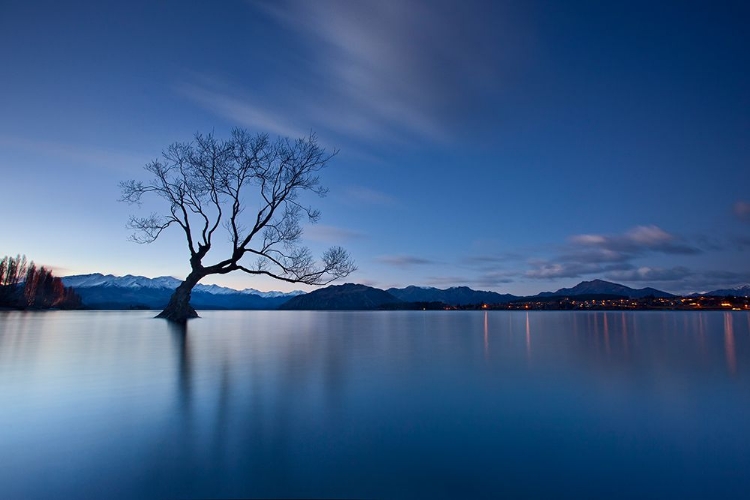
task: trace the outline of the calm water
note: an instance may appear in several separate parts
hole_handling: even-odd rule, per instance
[[[575,496],[582,497],[750,497],[750,313],[696,312],[496,312],[206,312],[183,331],[145,312],[96,312],[0,313],[0,498],[123,497],[271,497],[450,498]]]

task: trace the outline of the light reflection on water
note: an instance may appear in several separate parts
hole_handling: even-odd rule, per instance
[[[750,487],[750,429],[750,314],[722,312],[206,312],[185,329],[151,317],[151,312],[94,312],[0,313],[0,496],[9,498],[78,497],[363,497],[369,498],[551,496],[570,491],[580,496],[633,497],[746,497]]]

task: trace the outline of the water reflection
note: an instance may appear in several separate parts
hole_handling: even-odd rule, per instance
[[[311,313],[209,313],[181,328],[139,313],[0,315],[0,483],[7,498],[82,497],[166,498],[223,497],[365,497],[369,498],[551,496],[560,491],[575,491],[589,497],[630,497],[735,496],[750,489],[750,481],[743,472],[749,465],[750,434],[743,425],[750,416],[750,377],[743,370],[750,358],[750,323],[737,313],[521,312],[475,312]],[[583,478],[579,470],[596,471]]]
[[[526,312],[525,334],[526,336],[526,351],[527,359],[530,359],[531,353],[531,342],[530,329],[529,314],[530,313]]]
[[[706,354],[705,343],[705,330],[703,318],[703,314],[701,311],[698,315],[698,330],[697,328],[698,334],[700,351],[703,356],[707,355]]]
[[[182,407],[185,412],[189,411],[192,391],[191,386],[191,359],[189,342],[186,324],[177,324],[165,321],[164,323],[170,332],[175,345],[177,373],[178,389],[178,399]]]
[[[626,359],[627,359],[629,355],[628,338],[628,333],[626,317],[626,313],[622,311],[621,316],[621,326],[622,334],[623,352]]]
[[[737,369],[733,323],[733,318],[732,314],[727,312],[728,313],[724,313],[724,339],[725,353],[727,362],[727,366],[730,373],[735,374]]]
[[[607,356],[609,357],[611,353],[609,338],[608,313],[604,312],[603,315],[603,331],[605,344],[605,348]]]
[[[489,336],[488,317],[488,313],[486,310],[484,313],[484,347],[485,359],[489,353]]]

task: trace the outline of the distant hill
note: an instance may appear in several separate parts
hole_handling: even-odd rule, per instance
[[[442,304],[452,306],[470,306],[480,304],[500,304],[531,299],[545,300],[550,297],[581,296],[601,298],[624,297],[637,299],[649,296],[669,298],[675,295],[652,288],[634,289],[620,284],[598,280],[584,281],[571,288],[562,288],[554,292],[544,292],[532,297],[524,297],[487,291],[477,291],[465,286],[442,289],[431,287],[410,286],[385,290],[357,284],[332,285],[306,294],[300,291],[288,292],[262,292],[252,289],[239,290],[213,285],[197,285],[193,290],[191,304],[197,309],[223,309],[254,310],[258,309],[317,310],[440,309]],[[65,287],[73,287],[81,297],[85,307],[96,309],[126,309],[137,308],[160,309],[165,307],[173,291],[181,283],[179,279],[167,276],[155,278],[128,275],[120,277],[96,273],[61,278]],[[738,288],[712,291],[702,295],[725,296],[750,296],[750,285]]]
[[[729,289],[720,289],[700,294],[691,294],[694,296],[710,296],[723,297],[727,296],[742,297],[750,297],[750,284],[741,286]]]
[[[280,309],[289,310],[370,310],[382,308],[388,305],[398,304],[403,301],[383,290],[359,284],[348,283],[341,285],[333,285],[301,295],[292,298],[281,305]]]
[[[519,297],[509,294],[500,294],[495,292],[483,291],[477,291],[464,286],[445,289],[441,289],[430,287],[409,286],[405,288],[391,288],[386,291],[400,300],[407,302],[441,302],[447,305],[461,306],[485,303],[486,304],[497,304],[510,302],[519,298]]]
[[[180,284],[181,280],[171,277],[150,278],[130,275],[121,277],[97,274],[69,276],[62,278],[63,284],[74,288],[81,297],[85,307],[96,309],[129,309],[133,308],[156,309],[164,308],[175,288]],[[261,292],[251,289],[246,289],[241,291],[215,285],[199,285],[194,288],[191,297],[191,303],[195,309],[276,309],[290,298],[303,293],[299,291],[287,293],[279,292]]]
[[[526,297],[519,298],[518,300],[512,302],[522,303],[537,302],[544,303],[546,302],[551,303],[559,301],[562,299],[574,298],[579,301],[604,300],[619,300],[625,298],[625,296],[616,294],[604,294],[595,293],[591,294],[563,295],[550,295]]]
[[[174,290],[180,284],[182,280],[169,276],[150,278],[142,276],[127,275],[123,276],[105,275],[98,273],[67,276],[62,278],[65,285],[77,288],[86,288],[99,286],[141,289],[151,288],[156,289],[164,288]],[[219,295],[224,294],[242,294],[255,295],[266,298],[281,297],[290,297],[305,293],[301,291],[283,292],[276,291],[264,292],[249,288],[238,290],[222,286],[198,284],[193,290]]]
[[[562,288],[554,292],[541,292],[537,297],[564,296],[593,295],[607,295],[622,296],[630,298],[641,298],[651,296],[662,298],[674,297],[674,295],[652,288],[634,289],[623,285],[602,280],[597,279],[590,281],[584,281],[571,288]]]

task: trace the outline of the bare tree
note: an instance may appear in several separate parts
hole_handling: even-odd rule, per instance
[[[15,306],[17,301],[20,299],[19,294],[19,285],[23,280],[27,271],[28,264],[25,255],[21,256],[20,254],[14,258],[10,256],[3,257],[0,261],[0,305],[8,305]]]
[[[320,218],[320,212],[300,203],[299,194],[307,190],[324,197],[326,191],[321,185],[317,174],[335,154],[327,152],[318,145],[314,135],[294,141],[282,138],[273,141],[265,134],[252,135],[241,129],[234,129],[229,140],[219,141],[211,134],[205,135],[197,134],[193,142],[171,144],[160,158],[148,164],[144,168],[154,176],[148,183],[133,180],[120,183],[123,202],[139,204],[145,195],[155,195],[167,201],[169,209],[165,215],[153,213],[145,217],[131,216],[128,226],[135,230],[131,240],[141,243],[152,243],[169,226],[178,226],[185,235],[190,255],[191,272],[174,292],[167,306],[158,316],[181,323],[198,315],[189,303],[192,288],[205,276],[240,271],[253,275],[263,275],[288,282],[322,285],[352,273],[356,268],[348,253],[341,247],[332,247],[324,253],[320,262],[316,262],[308,248],[298,244],[302,234],[301,219],[315,223]],[[221,227],[227,231],[232,248],[229,254],[211,264],[203,263],[213,246],[215,233]]]

